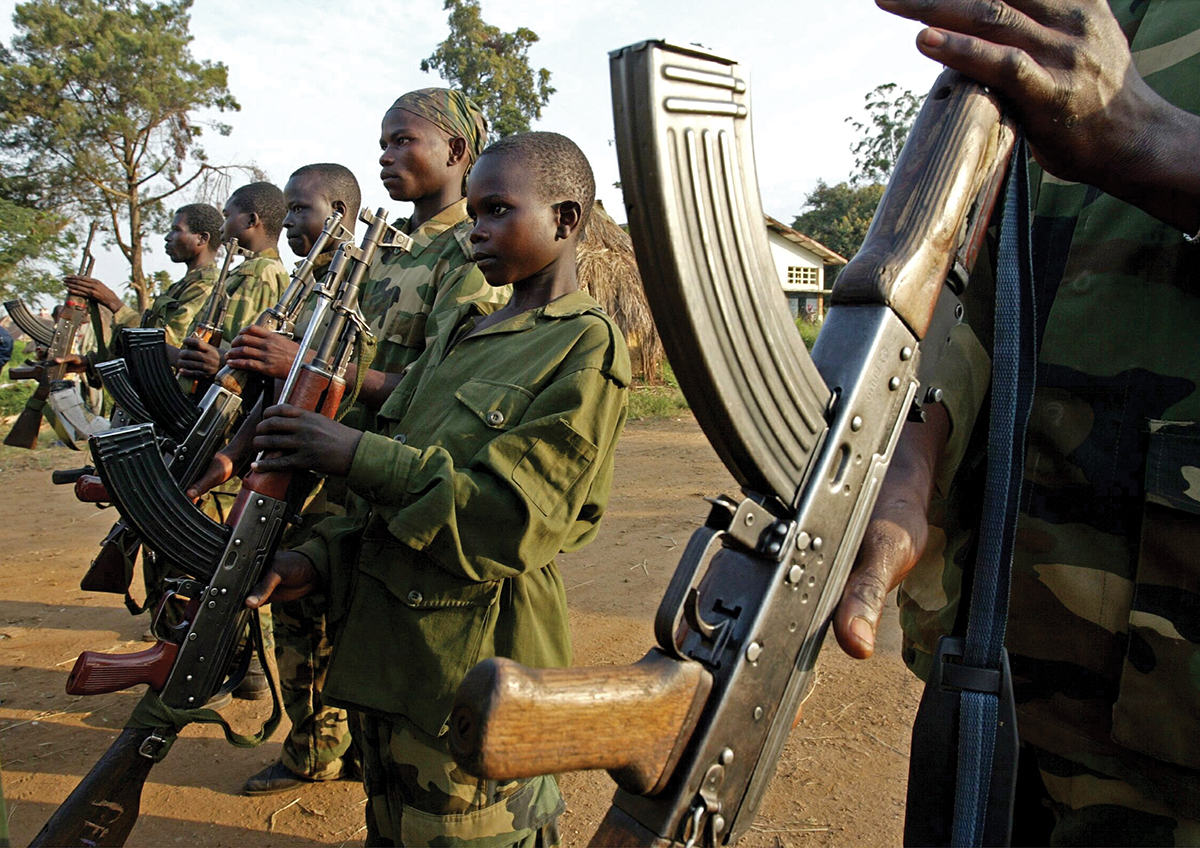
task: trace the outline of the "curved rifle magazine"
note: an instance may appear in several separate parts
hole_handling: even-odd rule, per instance
[[[741,66],[699,50],[645,42],[610,54],[618,154],[630,230],[646,294],[674,372],[704,432],[739,484],[793,506],[825,432],[830,392],[807,353],[785,303],[768,244],[754,165],[746,78]]]
[[[113,398],[115,402],[126,414],[134,424],[149,423],[153,421],[153,417],[142,401],[132,381],[127,364],[124,359],[116,359],[96,364],[96,369],[101,376],[103,387]]]
[[[53,340],[54,328],[36,317],[20,299],[4,302],[5,309],[18,328],[36,342],[39,346],[49,347]]]
[[[231,529],[209,518],[187,498],[164,464],[153,424],[143,424],[97,434],[90,439],[91,450],[99,475],[122,516],[151,549],[191,576],[207,582],[227,543]]]
[[[124,331],[122,335],[128,369],[140,396],[155,423],[174,440],[179,441],[185,438],[199,417],[199,411],[196,405],[181,388],[167,358],[165,347],[165,332],[161,329],[138,328]]]

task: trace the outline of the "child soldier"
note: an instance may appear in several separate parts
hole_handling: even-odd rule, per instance
[[[63,278],[69,292],[95,301],[112,312],[114,332],[128,327],[163,328],[168,345],[178,347],[191,328],[196,312],[206,303],[218,274],[216,259],[220,246],[220,233],[223,221],[221,213],[209,204],[191,204],[177,209],[165,239],[165,253],[172,262],[184,264],[187,270],[184,276],[155,298],[150,308],[141,314],[126,304],[104,283],[92,277],[69,275]]]
[[[367,845],[555,845],[563,801],[551,776],[504,783],[476,780],[462,771],[449,755],[446,733],[453,693],[467,670],[483,657],[504,656],[535,666],[564,666],[571,661],[565,590],[554,559],[559,551],[574,551],[594,538],[608,499],[616,440],[624,424],[630,364],[621,333],[590,296],[578,290],[574,252],[594,202],[594,179],[586,159],[574,142],[554,133],[529,133],[499,140],[483,153],[468,182],[474,256],[489,284],[514,287],[509,304],[490,315],[476,303],[457,308],[378,413],[378,431],[364,433],[284,404],[267,409],[253,447],[285,453],[256,463],[257,470],[306,469],[344,476],[355,499],[353,517],[326,519],[307,543],[277,555],[268,574],[246,600],[252,608],[322,590],[335,635],[325,699],[357,711],[367,793]]]
[[[289,275],[280,258],[278,243],[286,210],[282,192],[270,182],[255,182],[237,189],[228,199],[223,210],[224,222],[221,228],[221,241],[237,238],[240,246],[254,253],[230,272],[226,286],[231,298],[222,329],[222,348],[227,349],[230,340],[265,309],[276,303],[289,283]],[[190,380],[213,378],[223,363],[221,350],[190,335],[184,339],[178,358],[179,375]]]
[[[357,771],[347,760],[352,742],[346,711],[323,703],[322,692],[331,644],[327,636],[324,616],[307,616],[299,601],[274,604],[272,611],[276,656],[282,700],[292,726],[282,744],[280,760],[247,779],[243,790],[250,795],[269,794],[294,788],[305,781],[335,780]],[[361,201],[360,187],[351,170],[339,164],[322,163],[303,166],[292,173],[283,190],[287,211],[283,224],[290,250],[298,256],[306,256],[322,231],[326,219],[335,212],[342,214],[342,223],[352,234]],[[328,515],[344,514],[339,504],[330,501],[324,486],[304,507],[303,524],[285,537],[285,544],[297,544],[307,535],[304,530]],[[320,279],[341,242],[331,241],[327,250],[316,259],[314,274]],[[253,420],[245,435],[253,437]]]

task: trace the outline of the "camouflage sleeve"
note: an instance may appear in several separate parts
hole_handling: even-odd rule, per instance
[[[256,321],[261,312],[278,302],[289,281],[289,277],[281,262],[273,262],[260,269],[255,268],[251,275],[232,296],[222,329],[223,335],[221,349],[227,351],[233,338],[243,329]]]
[[[212,285],[194,285],[189,287],[167,312],[162,326],[165,332],[165,339],[167,344],[178,347],[189,332],[198,311],[204,306],[211,292]]]
[[[114,314],[113,321],[113,327],[122,329],[136,327],[140,324],[142,313],[127,305],[123,304],[120,309]]]
[[[948,495],[951,484],[964,456],[990,383],[991,359],[972,328],[966,324],[961,324],[952,331],[950,342],[938,364],[933,384],[943,390],[942,403],[946,410],[950,425],[949,439],[939,461],[935,483],[939,494]]]
[[[511,287],[494,287],[489,285],[476,264],[472,262],[447,272],[441,280],[425,326],[425,348],[430,347],[438,336],[449,315],[451,322],[458,306],[475,301],[500,304],[507,302],[511,294]]]

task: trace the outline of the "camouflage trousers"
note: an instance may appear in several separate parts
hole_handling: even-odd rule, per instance
[[[503,782],[476,779],[461,770],[449,755],[447,738],[428,735],[403,718],[391,720],[356,713],[355,736],[362,750],[366,800],[367,846],[467,846],[471,848],[503,848],[507,846],[539,848],[559,845],[558,819],[566,806],[552,776]]]
[[[342,771],[342,759],[351,748],[352,740],[347,712],[324,704],[322,693],[332,647],[324,617],[314,618],[305,615],[300,601],[273,604],[276,663],[278,667],[283,705],[293,726],[283,742],[281,760],[292,771],[311,780],[335,780]]]
[[[1021,747],[1021,765],[1014,816],[1013,845],[1090,846],[1200,846],[1200,822],[1181,818],[1148,787],[1139,787],[1102,773],[1088,766],[1026,744]]]

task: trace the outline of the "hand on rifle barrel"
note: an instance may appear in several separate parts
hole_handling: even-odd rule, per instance
[[[214,454],[209,466],[206,470],[188,489],[186,493],[187,497],[193,501],[197,500],[210,490],[226,482],[232,478],[237,463],[233,457],[228,453],[226,448]]]
[[[947,439],[949,424],[945,409],[939,404],[925,404],[926,421],[906,423],[868,525],[855,563],[834,616],[833,625],[839,644],[850,657],[864,659],[873,655],[876,634],[887,596],[910,572],[923,552],[928,538],[928,510],[934,486],[936,468]]]
[[[219,349],[193,336],[189,336],[183,340],[183,344],[178,357],[178,372],[180,377],[193,380],[210,379],[215,376],[222,366],[222,357]]]
[[[263,577],[246,598],[246,606],[255,609],[274,601],[282,602],[298,599],[311,593],[317,586],[317,572],[311,561],[303,555],[295,552],[278,552],[273,559],[270,567]]]
[[[917,37],[917,48],[927,56],[1003,93],[1015,107],[1037,160],[1055,177],[1090,184],[1129,202],[1192,234],[1198,227],[1197,205],[1186,200],[1200,190],[1186,172],[1200,136],[1200,120],[1168,103],[1144,82],[1134,65],[1127,41],[1105,0],[891,0],[875,0],[881,9],[928,24]]]
[[[113,290],[97,279],[88,276],[74,275],[68,275],[63,278],[68,290],[71,294],[86,298],[96,302],[115,313],[122,309],[123,303]]]
[[[254,372],[280,380],[286,379],[299,347],[297,343],[280,334],[256,325],[251,325],[243,330],[233,341],[231,347],[226,356],[226,363],[229,367],[245,371]],[[312,358],[309,351],[308,360]]]
[[[307,470],[329,475],[344,476],[348,474],[363,433],[317,413],[303,410],[287,404],[279,404],[266,409],[253,442],[254,450],[261,451],[279,452],[278,456],[265,456],[252,463],[252,469],[259,473],[295,470]]]
[[[65,364],[67,373],[81,373],[87,371],[87,363],[84,356],[77,354],[68,354],[54,359],[54,364]]]

